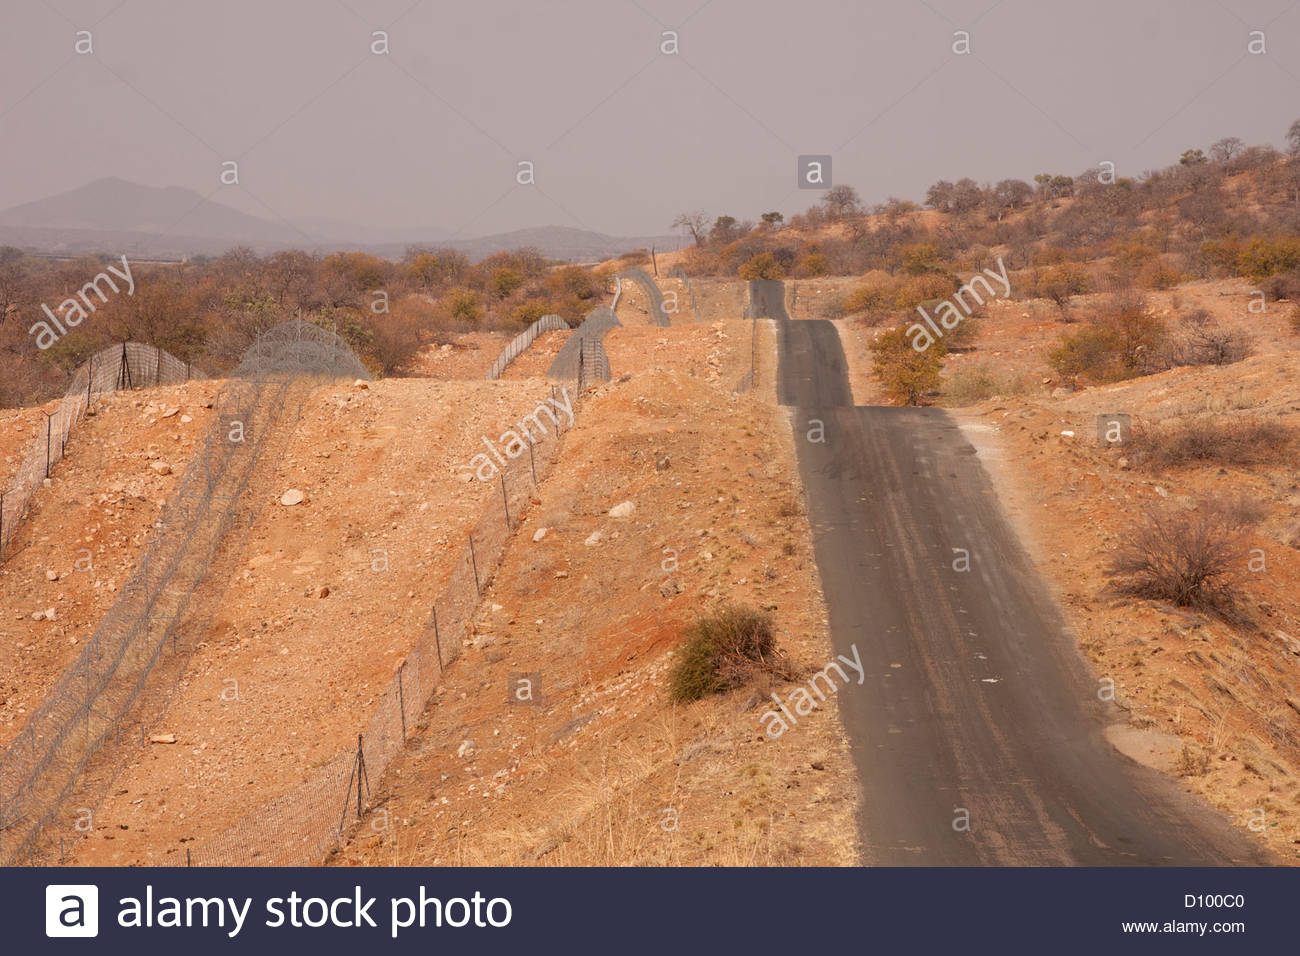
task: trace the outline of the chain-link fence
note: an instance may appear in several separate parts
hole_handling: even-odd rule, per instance
[[[571,328],[567,322],[558,315],[548,314],[537,320],[512,340],[500,354],[486,375],[486,380],[497,380],[510,364],[532,345],[535,340],[544,332]]]
[[[650,303],[650,320],[653,325],[666,327],[671,324],[662,292],[653,278],[641,268],[635,267],[625,271],[616,277],[616,291],[611,310],[616,312],[622,291],[622,280],[629,279],[641,286]]]
[[[44,430],[32,440],[22,464],[7,488],[0,495],[0,560],[4,559],[8,546],[33,495],[64,455],[73,430],[84,417],[95,395],[137,387],[179,383],[203,376],[186,363],[152,346],[135,342],[128,342],[102,349],[75,371],[65,396],[55,411],[47,415]]]
[[[584,342],[591,341],[599,343],[610,329],[622,326],[612,308],[603,306],[593,310],[566,341],[557,354],[547,372],[548,377],[555,379],[578,379],[580,366],[583,361]]]
[[[5,752],[0,768],[0,862],[36,863],[61,844],[49,833],[65,810],[69,797],[113,774],[91,761],[104,745],[120,742],[126,726],[144,725],[135,707],[147,685],[162,672],[174,683],[146,696],[157,706],[157,699],[170,693],[203,629],[194,624],[201,588],[224,541],[248,505],[245,492],[257,464],[292,414],[289,398],[294,394],[300,410],[308,377],[368,377],[361,363],[337,335],[298,320],[279,326],[257,339],[217,399],[216,419],[160,515],[137,566],[116,601],[75,660]]]
[[[199,866],[278,866],[317,865],[343,841],[348,828],[367,810],[372,782],[377,783],[401,748],[421,714],[431,702],[445,668],[459,656],[482,593],[487,586],[540,483],[558,456],[567,416],[560,413],[542,423],[543,433],[529,435],[528,450],[505,464],[490,481],[495,485],[490,502],[469,536],[444,587],[431,606],[429,615],[413,649],[398,667],[355,747],[349,746],[311,773],[307,780],[247,814],[213,838],[187,851],[186,862]],[[567,386],[551,386],[551,398],[576,412],[582,396],[570,394]],[[604,354],[598,340],[590,342]]]

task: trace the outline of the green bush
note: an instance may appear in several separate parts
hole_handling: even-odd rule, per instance
[[[740,606],[728,606],[709,616],[701,618],[684,632],[685,639],[677,660],[669,674],[669,689],[673,700],[684,703],[698,700],[742,686],[759,670],[784,674],[785,668],[776,650],[772,619],[769,615],[756,609]]]

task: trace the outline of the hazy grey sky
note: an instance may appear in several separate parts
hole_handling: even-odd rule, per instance
[[[871,202],[892,194],[918,199],[935,179],[1029,177],[1042,171],[1074,173],[1108,159],[1125,175],[1174,161],[1182,150],[1229,135],[1277,145],[1300,110],[1300,5],[1290,0],[885,0],[869,3],[838,0],[466,0],[4,0],[0,12],[0,208],[113,175],[151,185],[181,185],[268,219],[337,218],[369,226],[435,226],[472,235],[542,224],[575,225],[617,234],[665,233],[676,212],[693,208],[751,218],[766,210],[800,211],[819,194],[795,190],[797,153],[830,153],[836,182],[852,183]],[[242,186],[219,186],[223,160],[238,160]],[[518,161],[535,162],[537,187],[515,186]],[[391,53],[372,54],[372,31],[387,29]],[[679,54],[660,53],[664,30],[679,31]],[[74,53],[77,30],[92,31],[93,54]],[[953,54],[955,30],[969,31],[971,55]],[[1252,29],[1264,31],[1265,54],[1248,52]]]

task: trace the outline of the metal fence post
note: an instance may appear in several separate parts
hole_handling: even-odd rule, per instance
[[[511,528],[511,523],[506,486],[504,476],[504,470],[501,470],[500,477],[501,487],[503,498],[503,504],[505,512],[505,518],[507,530]]]
[[[439,674],[441,675],[444,666],[441,648],[436,603],[432,612],[435,643],[439,666]]]
[[[528,446],[530,458],[530,467],[535,487],[538,485],[533,444],[530,442]]]
[[[478,574],[476,558],[472,534],[469,534],[469,547],[474,574],[476,587],[476,592],[481,596],[481,587]]]
[[[406,729],[403,678],[405,663],[404,659],[399,666],[398,676],[399,708],[401,719],[402,738],[404,742],[407,736]]]
[[[45,477],[47,480],[50,476],[51,437],[52,431],[52,414],[46,414],[47,420],[47,443],[46,456]]]
[[[4,494],[0,492],[0,559],[3,555],[5,542],[4,533]]]

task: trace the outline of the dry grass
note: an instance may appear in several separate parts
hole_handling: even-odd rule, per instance
[[[1242,415],[1221,416],[1214,415],[1193,418],[1174,425],[1145,424],[1134,429],[1130,449],[1135,460],[1140,464],[1157,469],[1178,467],[1199,463],[1242,467],[1290,461],[1296,437],[1295,429],[1280,421]]]

